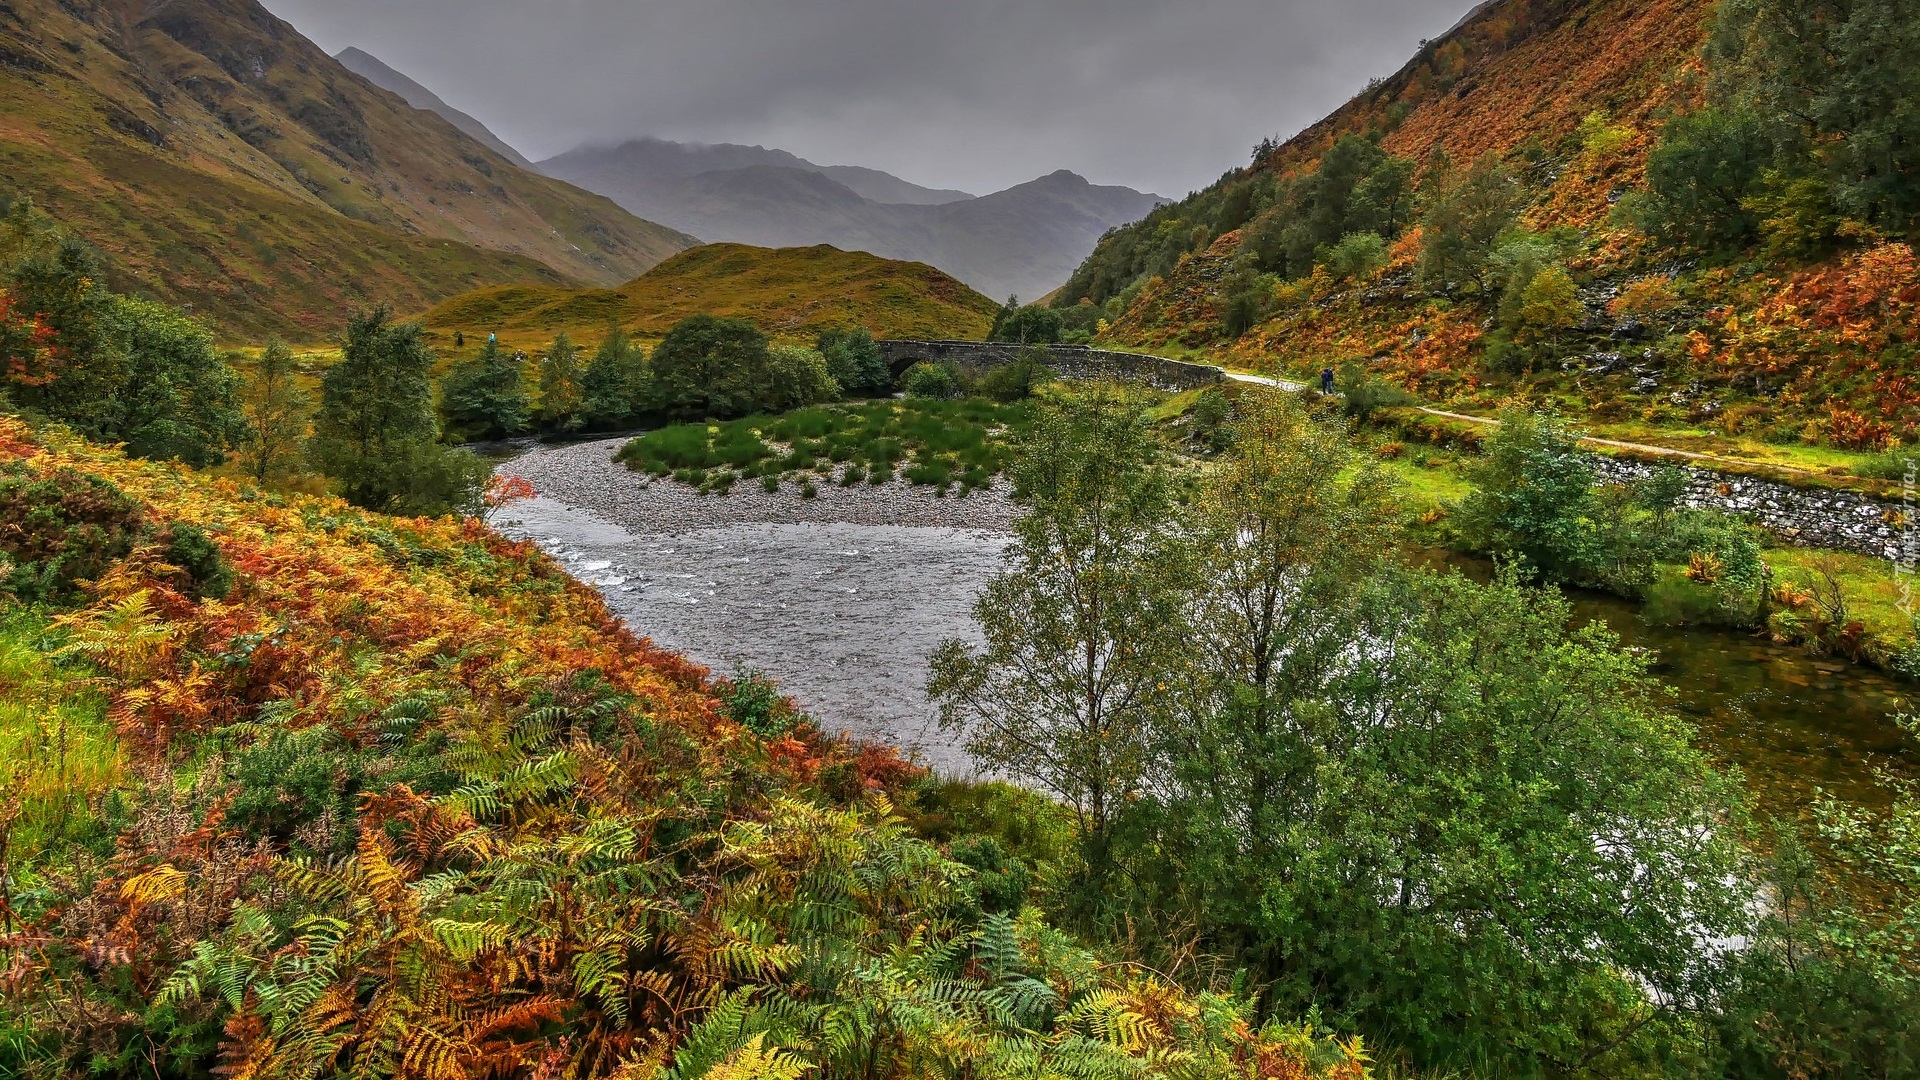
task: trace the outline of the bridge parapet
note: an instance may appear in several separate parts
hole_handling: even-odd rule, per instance
[[[1213,386],[1227,377],[1221,368],[1145,354],[1098,349],[1083,345],[1054,345],[1032,346],[999,342],[884,340],[877,343],[891,370],[898,375],[917,362],[948,363],[975,373],[1015,362],[1027,349],[1044,349],[1047,364],[1063,378],[1075,380],[1113,379],[1145,382],[1161,390],[1177,392]]]

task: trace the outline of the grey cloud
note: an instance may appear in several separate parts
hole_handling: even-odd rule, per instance
[[[922,184],[985,192],[1066,167],[1095,180],[1178,195],[1209,182],[1267,134],[1289,134],[1337,106],[1373,76],[1388,74],[1463,14],[1471,0],[1186,0],[643,0],[266,0],[269,7],[331,52],[356,44],[421,82],[537,160],[580,145],[648,134],[690,141],[761,143],[823,162],[876,166]]]

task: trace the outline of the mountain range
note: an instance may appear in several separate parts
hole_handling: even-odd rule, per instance
[[[333,333],[353,306],[382,303],[413,311],[474,287],[512,283],[564,285],[622,283],[697,241],[691,236],[638,218],[612,201],[530,170],[454,125],[353,73],[253,0],[9,0],[0,6],[0,202],[24,195],[101,250],[114,285],[194,308],[227,335],[255,338],[273,333],[307,341]]]
[[[731,241],[767,247],[830,245],[895,259],[930,263],[989,295],[1035,298],[1058,287],[1108,230],[1138,220],[1166,199],[1123,187],[1097,186],[1065,170],[986,196],[921,187],[876,170],[816,164],[786,152],[754,146],[685,144],[650,138],[609,146],[585,147],[536,164],[549,175],[606,195],[632,212],[711,241]]]
[[[821,165],[784,150],[753,145],[684,143],[647,136],[612,145],[586,146],[533,164],[544,174],[607,196],[632,213],[711,242],[733,242],[767,248],[832,246],[891,259],[932,264],[989,295],[1035,298],[1060,286],[1108,230],[1134,222],[1168,200],[1124,187],[1097,186],[1066,170],[986,196],[918,185],[877,169],[846,165]],[[450,106],[419,83],[362,50],[350,47],[335,56],[343,65],[504,154],[525,161],[478,120]]]

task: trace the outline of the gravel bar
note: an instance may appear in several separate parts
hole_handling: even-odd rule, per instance
[[[828,523],[970,529],[995,533],[1009,533],[1020,511],[1009,495],[1010,485],[1003,477],[966,495],[938,495],[931,486],[910,484],[898,478],[878,486],[863,482],[847,487],[839,486],[836,475],[815,477],[816,497],[804,497],[797,482],[785,479],[777,492],[766,492],[757,480],[740,480],[728,494],[710,494],[667,478],[657,479],[631,470],[612,459],[627,439],[611,439],[532,450],[497,467],[497,473],[527,478],[545,497],[586,510],[638,534],[673,535],[728,525]]]

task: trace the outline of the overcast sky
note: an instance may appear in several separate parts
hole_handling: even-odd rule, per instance
[[[580,145],[646,134],[687,141],[753,143],[786,149],[822,164],[861,164],[884,169],[917,183],[985,193],[1065,167],[1095,180],[1176,196],[1209,183],[1267,134],[1288,135],[1332,110],[1376,77],[1398,70],[1424,38],[1438,36],[1465,14],[1474,0],[719,0],[267,0],[265,4],[331,53],[355,44],[422,83],[537,161]]]

